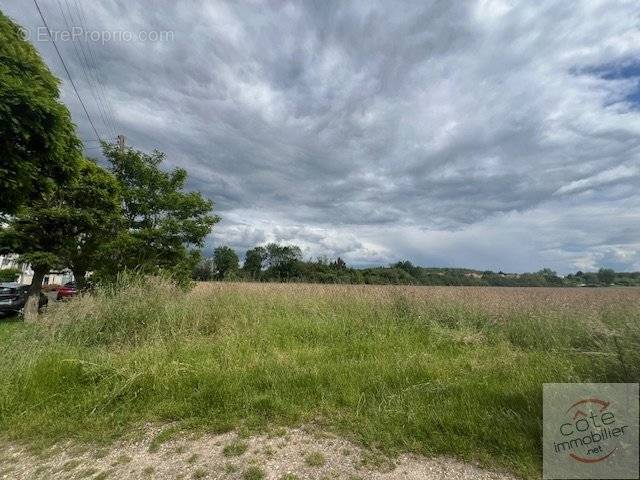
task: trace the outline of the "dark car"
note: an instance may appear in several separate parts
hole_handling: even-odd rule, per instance
[[[74,296],[78,293],[75,282],[68,282],[62,287],[58,290],[57,295],[57,300],[62,300],[70,298]]]
[[[12,314],[19,313],[24,308],[27,298],[30,286],[16,283],[0,283],[0,314]],[[48,304],[48,297],[41,291],[39,301],[39,309]]]

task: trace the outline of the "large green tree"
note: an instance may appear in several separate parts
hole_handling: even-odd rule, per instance
[[[261,246],[257,246],[246,251],[245,256],[245,260],[243,265],[243,269],[251,278],[255,280],[259,278],[267,260],[267,251],[265,247]]]
[[[79,289],[85,289],[87,272],[101,268],[99,263],[106,261],[104,249],[109,243],[109,239],[116,237],[123,231],[125,224],[122,216],[120,192],[120,186],[112,174],[91,160],[85,160],[82,164],[78,178],[66,188],[64,193],[65,203],[72,213],[71,221],[67,231],[67,240],[64,244],[59,255],[62,264],[71,269]]]
[[[145,273],[167,271],[181,278],[188,278],[199,257],[199,249],[215,224],[219,221],[219,217],[212,214],[213,203],[197,192],[184,192],[187,176],[186,170],[177,168],[167,172],[160,167],[166,156],[157,150],[150,154],[129,148],[122,150],[112,144],[103,144],[103,153],[111,164],[111,170],[120,185],[125,228],[112,242],[104,274],[112,275],[124,269],[132,269]]]
[[[232,273],[238,270],[239,266],[239,258],[235,251],[231,248],[227,246],[220,246],[215,249],[213,257],[216,270],[216,276],[218,280],[222,280],[229,276]]]
[[[0,11],[0,214],[15,214],[20,206],[42,199],[57,186],[70,180],[76,172],[81,156],[81,144],[77,137],[68,109],[59,101],[59,82],[49,70],[34,47],[24,39],[18,26]]]
[[[268,267],[268,273],[273,276],[281,280],[288,280],[296,276],[299,272],[299,265],[302,260],[302,253],[300,247],[293,245],[281,245],[274,243],[270,243],[265,247],[267,254],[266,262]]]
[[[81,287],[87,270],[97,268],[97,250],[100,245],[105,243],[109,235],[114,234],[120,223],[118,185],[112,175],[90,160],[81,159],[79,173],[72,180],[45,193],[41,199],[22,207],[10,217],[5,227],[0,232],[0,250],[20,254],[19,261],[30,264],[34,273],[25,310],[25,319],[31,319],[36,316],[39,296],[43,278],[48,271],[55,268],[71,267]]]
[[[610,285],[614,282],[616,274],[613,269],[605,268],[600,268],[597,273],[597,277],[600,282],[605,285]]]

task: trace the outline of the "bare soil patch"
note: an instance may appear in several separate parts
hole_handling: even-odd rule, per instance
[[[404,455],[393,459],[358,446],[344,439],[308,428],[275,430],[271,434],[245,437],[236,432],[214,435],[178,435],[161,442],[166,436],[166,429],[148,428],[141,440],[117,443],[108,448],[95,448],[71,443],[59,444],[41,453],[35,454],[20,445],[9,443],[3,445],[0,460],[0,478],[13,479],[170,479],[323,480],[335,479],[354,480],[434,480],[438,479],[501,480],[517,478],[505,473],[491,471],[451,458],[429,458],[412,455]]]

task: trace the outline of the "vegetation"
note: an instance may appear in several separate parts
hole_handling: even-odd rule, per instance
[[[42,199],[42,195],[58,185],[64,184],[76,174],[81,154],[81,145],[78,139],[68,110],[59,100],[59,83],[44,63],[34,47],[24,39],[19,27],[0,11],[0,152],[0,214],[13,214],[22,206]]]
[[[159,168],[166,156],[157,150],[150,154],[129,148],[122,151],[114,145],[103,144],[104,153],[111,165],[111,171],[121,190],[124,227],[105,248],[104,260],[98,267],[98,272],[102,277],[113,278],[121,271],[129,269],[145,273],[169,272],[181,278],[188,278],[199,257],[198,248],[202,247],[204,239],[219,220],[217,216],[210,214],[214,204],[199,193],[183,191],[188,176],[184,169],[175,169],[169,172]]]
[[[165,155],[158,151],[148,154],[130,148],[122,150],[103,142],[103,152],[111,165],[111,172],[82,156],[81,147],[67,109],[59,101],[58,81],[50,72],[31,44],[23,39],[19,27],[0,12],[0,144],[2,151],[0,176],[0,253],[19,253],[19,262],[31,265],[34,274],[25,309],[25,318],[36,318],[42,281],[46,273],[52,269],[70,268],[80,288],[84,287],[87,272],[94,272],[98,279],[112,281],[122,271],[128,269],[149,273],[168,272],[186,281],[199,257],[199,248],[219,218],[211,214],[213,204],[198,193],[182,191],[187,179],[186,170],[163,171],[160,167]]]
[[[64,190],[63,195],[64,201],[70,211],[69,221],[61,235],[64,247],[60,253],[58,264],[71,268],[78,288],[84,289],[87,273],[99,267],[102,260],[103,250],[109,239],[118,234],[124,227],[122,216],[120,193],[120,188],[114,177],[94,162],[86,159],[82,164],[79,174],[75,181]]]
[[[314,451],[307,454],[304,459],[307,466],[314,467],[318,467],[326,465],[326,460],[324,456],[321,452]]]
[[[170,423],[173,429],[200,428],[220,431],[304,424],[310,422],[390,453],[448,454],[504,467],[526,476],[540,475],[541,385],[547,382],[638,382],[640,375],[640,315],[637,289],[454,289],[444,288],[232,283],[201,284],[189,293],[164,280],[122,280],[119,285],[51,307],[39,324],[1,324],[0,429],[10,438],[40,442],[71,438],[89,441],[112,439],[148,422]]]
[[[598,273],[587,273],[579,272],[563,277],[558,276],[553,270],[546,268],[534,273],[524,273],[520,274],[477,270],[461,268],[430,268],[415,266],[410,261],[401,261],[385,267],[359,268],[348,267],[345,261],[339,257],[332,262],[325,258],[314,260],[303,260],[300,247],[272,243],[265,246],[257,246],[246,251],[243,268],[237,269],[237,256],[229,246],[220,246],[215,251],[213,257],[203,259],[195,266],[192,275],[195,280],[239,280],[273,282],[301,282],[314,283],[391,285],[460,286],[544,286],[548,287],[595,286],[640,286],[640,272],[625,273],[602,268]],[[219,251],[231,259],[232,268],[221,269],[216,266],[220,261]]]
[[[265,478],[265,474],[262,468],[255,465],[251,465],[242,474],[243,480],[261,480]]]
[[[239,258],[233,249],[222,245],[214,250],[213,260],[215,267],[215,274],[217,279],[221,279],[228,278],[236,272],[239,268]]]
[[[21,273],[21,269],[11,268],[2,268],[4,269],[0,269],[0,282],[14,282],[18,278]]]

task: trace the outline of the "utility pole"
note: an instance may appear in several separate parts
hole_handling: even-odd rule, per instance
[[[118,135],[117,138],[117,145],[121,153],[123,153],[125,149],[125,144],[126,140],[124,135]]]

